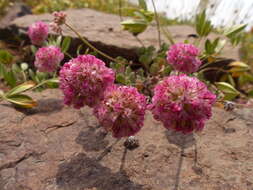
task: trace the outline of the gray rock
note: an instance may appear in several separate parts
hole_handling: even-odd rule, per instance
[[[8,27],[12,21],[19,17],[21,17],[27,15],[32,14],[32,13],[29,7],[28,8],[25,4],[21,3],[16,3],[12,6],[11,6],[5,15],[0,21],[0,28],[2,29]]]
[[[140,47],[140,45],[136,39],[128,32],[123,30],[120,24],[120,20],[119,16],[106,13],[104,13],[89,9],[73,9],[65,11],[68,15],[67,22],[72,26],[91,42],[94,45],[108,54],[114,57],[119,56],[119,55],[135,61],[137,58],[135,50],[135,47]],[[27,15],[16,19],[9,24],[14,28],[18,29],[18,31],[24,34],[29,26],[34,22],[39,20],[47,22],[51,22],[53,18],[50,14],[43,14],[39,15]],[[190,26],[182,25],[173,26],[175,25],[167,27],[170,31],[176,42],[182,42],[186,39],[188,35],[194,33],[194,29]],[[158,46],[157,33],[155,23],[153,23],[145,32],[139,35],[139,37],[143,42],[147,46],[151,45]],[[231,45],[227,45],[222,56],[229,58],[239,59],[238,48],[234,48],[233,49]],[[64,35],[69,36],[76,38],[76,35],[68,29],[64,28]],[[74,40],[75,42],[72,49],[76,49],[79,44],[81,44],[80,40]],[[162,40],[166,42],[167,41],[166,37],[162,33]],[[211,36],[212,40],[219,35],[213,34]]]
[[[253,161],[253,128],[246,125],[248,118],[252,118],[253,110],[239,109],[236,114],[216,108],[213,109],[213,117],[206,125],[202,133],[193,135],[184,135],[168,131],[158,122],[153,119],[151,114],[147,113],[143,129],[136,136],[141,146],[130,152],[124,148],[124,138],[118,142],[108,134],[104,133],[93,114],[91,109],[85,108],[77,110],[62,105],[62,96],[60,90],[46,90],[41,93],[30,93],[38,102],[38,107],[30,110],[17,110],[7,103],[0,103],[0,186],[0,190],[131,190],[166,190],[171,189],[204,190],[222,189],[224,190],[253,189],[252,181]],[[226,133],[223,127],[237,129],[232,133]]]

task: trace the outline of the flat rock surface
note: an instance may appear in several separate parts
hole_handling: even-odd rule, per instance
[[[116,15],[109,14],[89,9],[71,9],[66,11],[67,15],[67,22],[76,29],[91,42],[95,45],[101,48],[105,51],[110,47],[113,46],[124,49],[130,49],[136,47],[140,47],[140,45],[136,39],[127,31],[123,31],[120,22],[120,17]],[[53,19],[52,15],[48,14],[43,14],[39,15],[27,15],[16,19],[12,22],[10,24],[26,30],[28,26],[37,21],[41,20],[47,22],[51,22]],[[192,34],[196,31],[190,26],[184,25],[180,25],[174,26],[168,26],[168,28],[176,42],[183,42],[189,34]],[[145,32],[139,35],[139,37],[143,42],[146,46],[151,45],[158,46],[157,34],[157,30],[155,24],[152,24]],[[235,48],[228,44],[227,46],[226,46],[222,55],[227,58],[239,59],[238,48]],[[76,37],[74,33],[64,27],[64,35],[74,37]],[[211,34],[209,38],[213,39],[219,35]],[[167,41],[163,34],[162,36],[163,41]],[[112,54],[114,53],[109,51],[108,54]]]
[[[63,106],[61,98],[61,92],[57,90],[46,90],[41,93],[33,93],[32,95],[38,102],[38,107],[30,110],[16,110],[10,104],[2,102],[0,108],[0,190],[187,190],[253,190],[253,184],[253,111],[249,109],[242,109],[231,112],[226,112],[218,108],[214,108],[212,117],[201,134],[184,136],[176,133],[167,131],[159,122],[154,121],[150,113],[146,115],[145,125],[137,136],[140,142],[140,147],[131,151],[124,148],[124,139],[117,142],[110,135],[106,135],[93,116],[91,110],[87,108],[76,110]]]

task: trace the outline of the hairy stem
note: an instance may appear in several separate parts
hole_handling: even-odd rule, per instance
[[[140,43],[142,47],[145,47],[144,43],[140,40],[141,39],[137,37],[139,36],[134,36],[139,43]]]
[[[152,4],[154,9],[155,17],[157,25],[158,37],[159,45],[160,49],[162,45],[161,39],[161,35],[160,26],[159,18],[156,8],[154,0],[152,0]]]
[[[120,21],[122,21],[123,20],[122,15],[122,0],[118,0],[119,2],[119,11]]]
[[[81,39],[83,43],[92,49],[99,54],[108,59],[114,62],[117,62],[117,60],[106,54],[99,50],[90,43],[83,37],[81,36],[79,32],[76,31],[73,27],[66,23],[64,24],[72,31]]]

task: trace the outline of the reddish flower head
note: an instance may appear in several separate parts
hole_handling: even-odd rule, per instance
[[[67,15],[62,11],[58,11],[60,12],[55,12],[53,13],[54,19],[54,23],[58,24],[56,25],[61,25],[65,23]]]
[[[185,75],[181,75],[177,76],[171,76],[166,78],[162,81],[156,86],[154,91],[154,95],[152,99],[152,103],[149,107],[153,114],[155,119],[162,122],[164,126],[168,129],[173,129],[185,133],[189,133],[194,131],[198,131],[203,129],[205,121],[211,117],[211,112],[212,106],[216,99],[216,96],[208,90],[205,84],[194,77],[189,77]]]
[[[192,73],[197,71],[199,67],[202,63],[201,62],[197,57],[198,56],[200,52],[199,52],[198,48],[191,44],[187,44],[180,43],[172,45],[167,53],[167,60],[169,64],[171,64],[174,69],[181,72],[188,73]]]
[[[34,64],[37,69],[41,72],[53,72],[57,70],[57,68],[64,57],[64,55],[61,51],[60,48],[53,46],[49,46],[47,47],[43,47],[39,49],[36,53],[35,58],[35,62]]]
[[[76,58],[72,59],[67,63],[65,63],[60,72],[60,87],[63,92],[64,96],[64,100],[65,104],[69,105],[73,105],[77,110],[85,105],[92,107],[103,99],[106,88],[110,86],[114,83],[115,75],[112,69],[106,67],[104,62],[91,55],[81,55]]]
[[[30,26],[29,27],[28,31],[28,35],[32,43],[32,44],[37,45],[42,45],[42,43],[46,40],[48,36],[49,28],[48,24],[47,24],[43,22],[40,21],[35,23]]]
[[[139,93],[136,88],[132,87],[122,86],[118,86],[114,85],[109,88],[106,92],[104,100],[99,104],[95,107],[94,112],[100,123],[107,131],[111,131],[115,138],[128,137],[134,135],[142,128],[143,124],[146,107],[147,104],[145,96]]]

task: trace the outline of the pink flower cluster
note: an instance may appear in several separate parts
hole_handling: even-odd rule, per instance
[[[164,126],[168,129],[173,129],[185,133],[189,133],[194,131],[198,131],[203,129],[205,121],[211,117],[211,111],[213,103],[215,102],[216,96],[208,90],[205,84],[194,77],[189,77],[183,74],[178,76],[170,76],[166,78],[162,81],[156,86],[154,91],[154,95],[152,99],[152,103],[149,107],[153,114],[155,119],[162,122]]]
[[[37,22],[31,25],[28,30],[28,35],[32,43],[32,44],[37,45],[39,46],[43,44],[43,42],[47,39],[49,30],[49,28],[48,24],[47,24],[43,22],[39,21],[40,22]]]
[[[143,125],[144,118],[147,102],[145,96],[140,94],[135,87],[121,86],[117,86],[115,85],[108,88],[103,101],[95,107],[94,112],[95,115],[98,119],[100,123],[107,131],[111,131],[114,137],[117,138],[126,137],[134,135],[140,130]]]
[[[72,59],[68,62],[64,64],[64,65],[60,71],[60,87],[64,94],[64,101],[66,105],[72,105],[78,109],[86,105],[93,107],[103,99],[105,90],[114,83],[115,74],[114,74],[113,70],[106,67],[104,62],[91,55],[81,55],[76,58]]]
[[[63,59],[64,58],[64,54],[61,52],[60,48],[53,46],[49,46],[47,47],[43,47],[38,50],[35,55],[35,62],[34,64],[37,69],[41,72],[52,72],[56,71],[57,68],[60,63]]]
[[[50,23],[50,26],[52,30],[53,31],[57,33],[62,33],[62,30],[61,25],[63,25],[66,21],[66,17],[67,17],[66,13],[65,13],[61,11],[59,12],[55,12],[53,13],[54,19],[52,23]]]
[[[190,44],[187,44],[180,43],[172,45],[167,53],[167,60],[169,64],[171,64],[174,69],[181,72],[187,73],[189,74],[197,71],[199,67],[202,63],[201,62],[197,57],[199,54],[200,53],[198,49],[194,45]]]
[[[53,13],[54,19],[54,23],[59,24],[57,25],[61,25],[65,23],[67,15],[62,11],[58,11],[60,12],[55,12]]]

